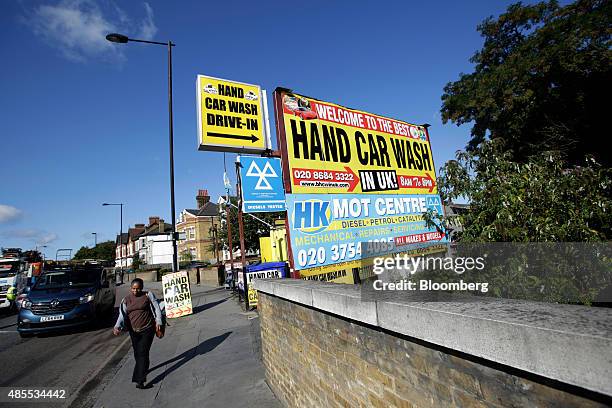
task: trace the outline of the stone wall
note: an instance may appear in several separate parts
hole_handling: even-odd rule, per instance
[[[523,371],[387,330],[376,326],[323,311],[299,301],[291,301],[275,295],[268,285],[256,284],[259,294],[259,311],[261,319],[262,355],[268,384],[284,405],[291,407],[594,407],[610,406],[611,399],[606,395]],[[601,358],[611,359],[609,354]]]

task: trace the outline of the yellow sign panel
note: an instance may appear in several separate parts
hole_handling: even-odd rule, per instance
[[[425,127],[352,109],[291,93],[282,93],[282,116],[276,119],[282,121],[284,127],[292,193],[328,194],[332,193],[377,194],[384,192],[388,194],[437,194],[436,176],[428,134]]]
[[[174,273],[168,274],[162,276],[162,288],[164,297],[166,316],[169,318],[176,318],[187,315],[192,314],[192,301],[187,273],[188,272],[183,271]]]
[[[225,151],[236,152],[260,152],[266,149],[266,134],[264,126],[264,116],[262,98],[262,92],[259,86],[205,76],[198,75],[196,83],[197,87],[199,150]]]
[[[248,291],[248,303],[249,307],[257,307],[258,303],[258,295],[257,290],[256,290],[249,286]]]
[[[299,271],[300,277],[304,280],[313,280],[337,283],[352,284],[356,283],[354,280],[352,269],[357,267],[362,263],[359,261],[352,261],[331,265],[311,268]]]

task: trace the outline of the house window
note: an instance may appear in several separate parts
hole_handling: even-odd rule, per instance
[[[196,239],[195,232],[195,227],[192,227],[188,229],[188,240],[194,240]]]
[[[190,249],[190,253],[193,260],[197,259],[197,252],[195,247],[191,247]]]

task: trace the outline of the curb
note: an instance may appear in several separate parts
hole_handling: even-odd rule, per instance
[[[114,360],[118,353],[123,349],[124,349],[131,337],[127,336],[120,344],[118,344],[112,352],[91,374],[88,379],[83,382],[73,393],[72,395],[66,402],[62,407],[64,408],[68,408],[72,407],[75,402],[81,399],[78,397],[84,397],[87,395],[80,395],[84,389],[92,389],[96,388],[98,378],[97,378],[100,373],[108,366],[110,362]]]

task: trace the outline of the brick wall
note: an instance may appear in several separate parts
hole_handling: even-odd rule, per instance
[[[258,308],[261,317],[262,354],[268,384],[285,406],[294,407],[556,407],[604,407],[602,397],[579,389],[532,376],[529,380],[519,372],[508,372],[506,368],[419,341],[409,339],[285,300],[260,292]]]

